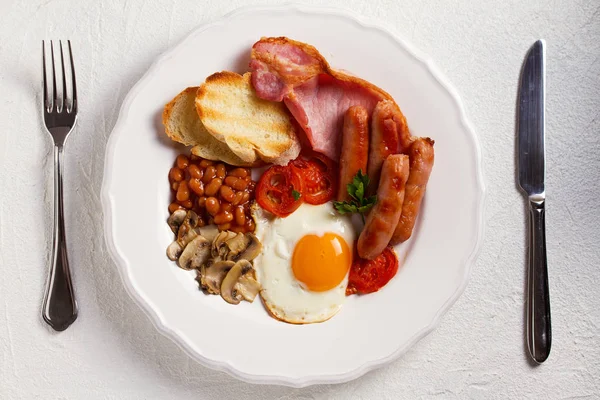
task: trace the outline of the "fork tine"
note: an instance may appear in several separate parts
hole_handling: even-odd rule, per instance
[[[45,111],[48,111],[49,107],[48,94],[47,77],[46,68],[45,45],[45,41],[43,39],[42,43],[43,55],[43,97],[44,95],[43,103]]]
[[[52,70],[53,78],[52,76],[53,84],[53,99],[52,108],[50,109],[54,110],[54,109],[58,110],[58,95],[56,85],[56,71],[54,54],[53,47],[53,42],[51,39],[51,54],[52,66]]]
[[[72,85],[72,102],[71,111],[76,113],[77,109],[77,97],[76,78],[74,65],[72,52],[71,43],[69,39],[68,41],[69,53],[71,67]]]
[[[62,72],[62,84],[63,100],[62,105],[61,112],[67,110],[67,100],[68,102],[67,89],[66,78],[64,61],[63,52],[62,39],[60,42],[59,40],[60,49],[60,53]]]

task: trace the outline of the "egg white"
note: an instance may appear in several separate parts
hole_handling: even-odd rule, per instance
[[[254,260],[256,276],[262,287],[260,294],[266,307],[273,316],[284,321],[297,324],[320,322],[327,320],[338,312],[345,300],[345,292],[348,281],[348,274],[335,288],[321,292],[311,291],[295,278],[292,269],[292,256],[296,245],[301,238],[310,234],[321,236],[327,233],[334,233],[343,238],[351,252],[357,234],[349,218],[339,215],[330,203],[316,206],[303,204],[292,214],[284,218],[275,217],[257,207],[252,210],[256,224],[256,234],[263,245],[262,253]]]

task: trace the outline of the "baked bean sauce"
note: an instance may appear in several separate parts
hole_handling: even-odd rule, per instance
[[[199,216],[198,226],[216,224],[219,230],[230,230],[236,232],[253,232],[256,227],[250,213],[250,204],[253,199],[256,182],[251,179],[251,172],[249,168],[236,167],[220,162],[203,159],[194,155],[188,156],[180,154],[176,159],[168,175],[173,197],[172,202],[168,208],[170,214],[179,209],[194,210]]]

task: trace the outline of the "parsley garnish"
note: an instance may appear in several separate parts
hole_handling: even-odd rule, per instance
[[[376,203],[377,199],[376,195],[365,197],[365,193],[369,183],[369,177],[362,173],[360,169],[354,177],[352,183],[347,184],[347,191],[351,199],[350,201],[334,202],[334,206],[340,214],[353,213],[360,213],[364,224],[365,221],[364,214]]]
[[[301,197],[301,193],[295,190],[292,190],[292,195],[295,201],[298,201],[300,198]]]

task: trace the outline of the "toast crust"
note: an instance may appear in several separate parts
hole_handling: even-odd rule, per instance
[[[212,136],[206,129],[198,117],[195,106],[195,98],[198,87],[188,87],[172,99],[164,108],[162,119],[166,135],[173,140],[188,146],[194,146],[191,151],[194,155],[207,159],[220,161],[237,166],[254,166],[259,163],[249,163],[244,161],[229,149],[226,144],[219,141]]]

